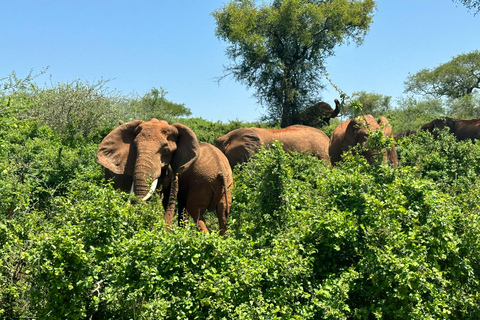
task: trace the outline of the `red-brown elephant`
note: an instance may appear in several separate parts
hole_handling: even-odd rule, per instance
[[[341,161],[343,153],[355,146],[361,146],[366,142],[367,138],[371,131],[382,130],[385,137],[393,137],[391,128],[386,117],[380,117],[377,122],[372,115],[366,115],[364,116],[349,120],[343,122],[334,129],[330,138],[330,143],[329,152],[332,165],[340,161]],[[395,167],[398,163],[397,151],[393,145],[392,147],[386,150],[381,150],[384,154],[384,161],[389,162]],[[369,150],[362,152],[362,155],[371,163],[378,152],[378,150]]]
[[[446,117],[437,119],[425,124],[421,128],[421,130],[426,130],[432,133],[436,138],[438,134],[436,129],[441,130],[445,128],[449,128],[449,132],[453,134],[459,141],[468,139],[475,140],[475,139],[480,140],[480,119],[465,120]]]
[[[104,166],[107,178],[113,179],[115,187],[126,191],[133,190],[137,197],[147,200],[155,189],[158,180],[165,194],[163,206],[167,207],[166,201],[170,198],[168,194],[172,176],[178,175],[178,199],[179,222],[183,219],[183,209],[187,209],[185,218],[192,217],[200,230],[208,233],[203,216],[204,211],[216,210],[221,234],[226,232],[227,218],[231,202],[231,190],[233,183],[232,173],[227,159],[223,153],[212,145],[205,143],[199,143],[194,132],[186,126],[178,123],[171,124],[155,119],[148,121],[136,120],[120,125],[108,134],[99,145],[97,153],[97,162]],[[171,217],[166,217],[167,224],[171,222]],[[153,181],[152,185],[149,192],[149,183]]]
[[[246,162],[250,157],[256,153],[261,145],[270,144],[276,140],[281,142],[285,151],[307,152],[312,154],[323,160],[330,165],[328,150],[329,144],[329,137],[322,131],[312,127],[301,125],[293,125],[282,129],[246,128],[236,129],[217,139],[216,142],[216,147],[220,149],[226,156],[232,169],[238,163]]]

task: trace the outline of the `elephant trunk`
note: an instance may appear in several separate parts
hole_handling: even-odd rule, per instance
[[[340,111],[340,103],[338,99],[335,99],[334,102],[335,102],[335,106],[336,106],[330,117],[330,118],[334,118],[337,117]]]
[[[154,160],[153,153],[149,152],[147,153],[138,151],[140,155],[137,159],[135,166],[134,174],[133,179],[133,191],[136,196],[141,198],[145,200],[149,198],[155,189],[158,180],[157,177],[154,177]],[[150,188],[149,182],[153,185]]]

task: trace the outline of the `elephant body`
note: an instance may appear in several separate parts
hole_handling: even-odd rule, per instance
[[[330,163],[328,151],[329,139],[327,135],[322,131],[312,127],[301,125],[293,125],[282,129],[246,128],[236,129],[217,139],[216,142],[216,147],[222,151],[226,156],[232,169],[238,163],[246,162],[252,156],[256,153],[261,145],[270,144],[276,140],[281,142],[285,151],[290,152],[294,151],[299,152],[308,152],[314,155],[328,163]]]
[[[208,143],[200,143],[199,154],[198,159],[187,169],[179,176],[178,202],[179,222],[182,220],[182,215],[184,208],[186,213],[184,217],[192,216],[202,230],[208,232],[203,217],[204,211],[216,211],[219,222],[220,233],[224,235],[227,225],[227,217],[230,211],[230,205],[232,201],[231,192],[233,185],[233,180],[232,171],[225,155],[219,149]]]
[[[341,161],[343,153],[347,151],[351,148],[358,145],[363,145],[366,141],[370,131],[382,130],[385,137],[393,137],[391,128],[386,118],[380,117],[377,122],[372,115],[365,115],[365,116],[345,121],[336,127],[332,133],[330,140],[329,154],[330,154],[331,163],[334,164]],[[393,145],[390,149],[380,151],[384,153],[384,161],[389,162],[395,167],[398,163],[398,159],[395,147]],[[377,150],[369,150],[363,152],[362,155],[371,163],[378,152]]]
[[[426,130],[432,133],[436,137],[438,134],[435,129],[441,130],[445,128],[449,128],[450,133],[454,134],[457,140],[462,140],[471,139],[472,141],[476,139],[480,141],[480,119],[465,120],[446,117],[447,118],[442,118],[436,119],[422,126],[420,130]]]
[[[105,175],[107,179],[113,179],[114,187],[126,191],[134,191],[135,195],[146,201],[155,188],[160,189],[164,194],[163,206],[171,208],[172,204],[167,202],[177,198],[179,205],[179,221],[185,207],[187,215],[191,215],[201,231],[208,232],[203,219],[203,213],[207,210],[217,210],[221,235],[226,232],[226,219],[231,201],[230,189],[233,183],[232,174],[226,158],[221,152],[210,145],[200,144],[192,130],[184,125],[176,123],[171,125],[164,121],[153,119],[149,121],[136,120],[122,124],[110,132],[101,142],[97,151],[97,162],[105,167]],[[178,197],[170,197],[170,192],[172,183],[178,178]],[[166,215],[167,224],[171,223],[172,218]],[[148,185],[153,182],[149,192]]]

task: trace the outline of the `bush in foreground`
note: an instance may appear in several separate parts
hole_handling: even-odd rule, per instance
[[[426,319],[477,319],[480,315],[479,304],[480,229],[477,203],[468,199],[480,199],[479,188],[445,188],[445,181],[472,179],[477,165],[468,160],[477,145],[470,145],[470,154],[463,144],[452,141],[447,152],[444,145],[428,141],[428,154],[438,154],[435,161],[457,164],[456,176],[449,173],[438,178],[422,161],[394,168],[379,164],[370,165],[363,158],[350,155],[344,163],[332,169],[309,155],[286,154],[278,144],[260,151],[252,160],[236,170],[229,234],[225,237],[199,234],[192,225],[165,232],[159,195],[147,203],[129,204],[129,195],[118,192],[102,182],[102,169],[94,163],[95,144],[74,148],[63,145],[61,139],[52,131],[35,123],[2,118],[0,142],[5,148],[0,151],[0,194],[2,201],[0,216],[0,316],[6,318],[33,317],[45,319],[103,319],[107,318],[184,319],[336,319],[359,318]],[[420,142],[411,141],[404,148],[405,159],[422,159]]]

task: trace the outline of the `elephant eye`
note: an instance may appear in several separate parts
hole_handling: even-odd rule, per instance
[[[167,147],[165,147],[164,149],[163,147],[162,154],[166,154],[170,153],[170,149]]]

